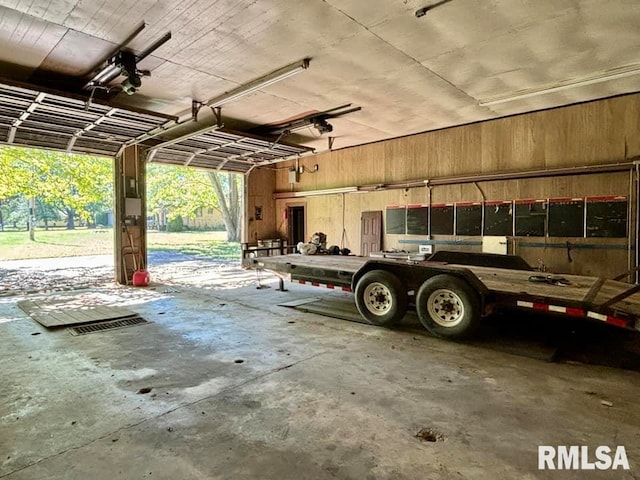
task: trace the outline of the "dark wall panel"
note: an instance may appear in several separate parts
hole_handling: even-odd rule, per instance
[[[509,236],[513,235],[513,206],[512,202],[486,202],[484,206],[484,228],[483,233],[484,235],[505,236]]]
[[[627,237],[627,227],[628,205],[626,197],[587,197],[586,202],[586,237],[599,237],[622,238]]]
[[[406,206],[386,206],[386,213],[385,230],[387,234],[405,234],[406,230]]]
[[[559,199],[549,199],[548,229],[548,235],[551,237],[584,237],[584,199],[578,198],[563,198]]]
[[[473,236],[479,236],[482,232],[482,203],[456,203],[456,235]]]
[[[514,209],[515,219],[515,236],[545,236],[547,232],[546,223],[548,208],[548,203],[544,200],[516,200]]]

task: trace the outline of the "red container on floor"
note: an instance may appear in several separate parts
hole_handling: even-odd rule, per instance
[[[133,273],[132,282],[134,286],[146,286],[149,284],[150,278],[148,271],[144,270],[138,270]]]

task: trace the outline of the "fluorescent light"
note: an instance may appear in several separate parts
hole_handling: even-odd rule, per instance
[[[309,58],[302,59],[302,61],[289,65],[230,91],[207,102],[206,105],[212,107],[218,107],[230,102],[238,99],[262,89],[263,88],[290,77],[305,70],[309,67]]]
[[[336,188],[320,190],[305,191],[295,192],[282,192],[274,193],[273,196],[274,199],[283,199],[316,196],[339,194],[350,193],[359,193],[358,187],[343,187],[341,188]]]
[[[579,87],[602,83],[608,81],[636,75],[640,73],[640,64],[634,64],[625,66],[602,72],[597,73],[580,79],[563,81],[550,86],[528,89],[513,94],[493,97],[478,101],[480,106],[490,106],[533,97],[566,90]]]

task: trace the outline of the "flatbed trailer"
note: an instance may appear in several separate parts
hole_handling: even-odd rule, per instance
[[[640,331],[640,286],[603,278],[573,275],[556,276],[534,271],[518,256],[452,253],[451,258],[467,264],[456,264],[442,261],[383,258],[331,255],[309,255],[291,254],[257,257],[255,253],[244,252],[243,265],[248,268],[268,270],[301,284],[352,291],[360,314],[370,323],[381,326],[391,326],[405,315],[410,297],[414,298],[419,320],[432,334],[446,338],[461,338],[471,335],[479,327],[482,317],[491,313],[496,307],[507,306],[531,309],[550,314],[565,315],[604,322],[618,327]]]

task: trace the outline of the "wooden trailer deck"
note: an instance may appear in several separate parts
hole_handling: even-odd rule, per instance
[[[594,307],[606,307],[636,316],[640,316],[640,295],[633,285],[627,283],[595,277],[562,274],[556,275],[525,271],[497,269],[485,267],[469,266],[460,266],[473,272],[490,291],[515,295],[525,295],[564,302],[588,304]],[[542,282],[530,281],[531,276],[565,280],[559,283]],[[611,304],[612,299],[630,290],[635,291],[630,295]]]
[[[245,266],[270,270],[278,273],[296,275],[297,268],[313,272],[315,279],[325,276],[331,272],[341,272],[344,284],[349,285],[352,275],[369,262],[392,263],[401,265],[442,269],[444,274],[448,268],[465,269],[474,274],[487,288],[493,295],[504,295],[513,297],[517,305],[560,313],[571,313],[561,309],[565,308],[584,309],[581,315],[608,322],[607,316],[618,315],[635,317],[623,325],[618,321],[619,326],[628,326],[640,330],[640,321],[635,320],[640,317],[640,287],[622,282],[594,277],[561,274],[557,275],[529,271],[513,270],[425,261],[411,261],[394,259],[352,256],[312,255],[289,254],[245,259]],[[532,277],[542,279],[549,278],[552,282],[532,281]],[[563,280],[552,284],[553,279]]]

